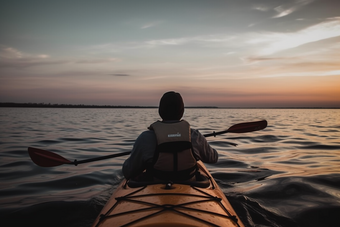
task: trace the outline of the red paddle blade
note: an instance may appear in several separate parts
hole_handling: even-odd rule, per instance
[[[29,147],[28,150],[30,156],[33,162],[39,166],[44,167],[49,167],[58,166],[64,164],[71,164],[72,162],[66,159],[59,155],[52,152],[40,149]]]
[[[262,120],[262,121],[251,122],[243,123],[236,124],[232,126],[227,130],[228,132],[237,133],[244,133],[256,131],[261,130],[267,127],[267,122],[266,120]]]

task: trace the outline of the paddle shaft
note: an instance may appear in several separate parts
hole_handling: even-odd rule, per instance
[[[124,152],[116,154],[115,154],[104,156],[93,158],[83,160],[79,161],[75,160],[76,161],[69,163],[65,163],[68,164],[72,164],[76,165],[80,164],[85,163],[96,161],[112,158],[128,155],[132,152],[130,151],[126,152]]]

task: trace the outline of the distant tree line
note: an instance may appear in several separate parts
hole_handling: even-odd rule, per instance
[[[13,103],[7,102],[5,103],[0,103],[0,107],[34,107],[45,108],[43,107],[52,108],[158,108],[154,106],[134,106],[114,105],[95,105],[75,104],[61,104],[41,103]]]
[[[95,105],[75,104],[61,104],[41,103],[18,103],[6,102],[2,102],[1,104],[0,102],[0,107],[29,107],[48,108],[158,108],[158,106],[136,106],[118,105]],[[195,107],[185,107],[188,108],[218,108],[216,107],[202,106],[199,106]]]

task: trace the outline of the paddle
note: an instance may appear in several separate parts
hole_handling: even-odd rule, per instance
[[[39,166],[44,167],[49,167],[58,166],[64,164],[72,164],[76,165],[80,164],[107,159],[127,155],[131,153],[131,151],[115,154],[87,159],[80,161],[76,160],[72,162],[59,155],[49,151],[31,147],[28,147],[28,151],[31,158],[33,162]],[[235,124],[225,131],[215,132],[208,134],[203,135],[206,137],[214,136],[226,133],[243,133],[261,130],[267,127],[267,123],[266,119],[261,121],[251,122]],[[235,146],[238,144],[230,143],[230,144]]]
[[[217,134],[218,135],[226,133],[244,133],[256,131],[261,130],[267,127],[267,122],[266,120],[262,120],[262,121],[249,122],[236,124],[232,126],[228,129],[224,131],[216,132],[214,132],[210,134],[206,134],[203,136],[207,137],[214,136],[215,138]]]
[[[31,158],[33,162],[39,166],[44,167],[49,167],[58,166],[64,164],[72,164],[77,166],[79,164],[85,163],[102,160],[127,155],[131,153],[131,151],[115,154],[93,158],[87,159],[80,161],[75,160],[72,162],[57,154],[50,151],[40,149],[31,147],[28,147],[28,151]]]

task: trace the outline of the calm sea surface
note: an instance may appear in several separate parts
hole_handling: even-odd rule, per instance
[[[211,145],[219,151],[219,160],[217,164],[207,166],[246,226],[340,226],[340,110],[334,109],[187,109],[184,118],[190,122],[193,128],[199,129],[203,134],[225,130],[237,123],[266,119],[269,125],[265,130],[242,134],[226,134],[207,138]],[[90,226],[112,193],[123,178],[121,168],[126,156],[78,165],[64,165],[47,168],[37,166],[31,160],[27,151],[28,146],[50,150],[72,161],[130,151],[137,136],[153,122],[159,119],[157,109],[70,109],[36,108],[0,108],[0,226],[67,226]],[[228,142],[238,143],[237,147],[230,146]]]

